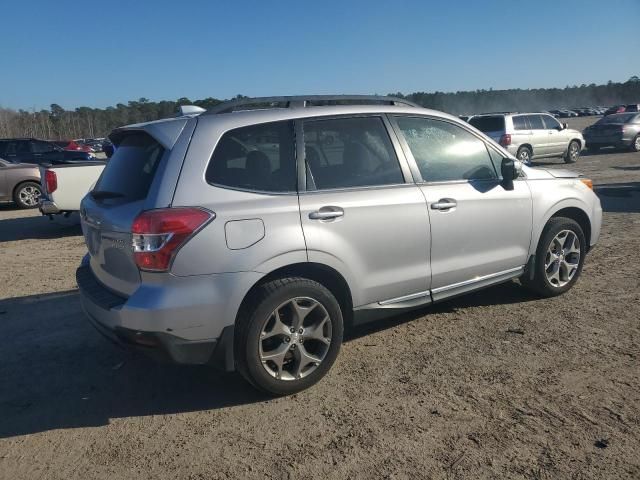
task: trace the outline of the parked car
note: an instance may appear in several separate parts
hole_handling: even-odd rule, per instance
[[[378,98],[378,104],[357,105],[363,97],[343,97],[349,104],[337,105],[336,97],[313,97],[314,108],[306,108],[308,97],[240,99],[219,105],[205,113],[119,128],[110,135],[117,149],[93,190],[81,202],[81,224],[89,252],[76,273],[81,301],[90,322],[105,335],[121,343],[181,363],[220,364],[239,371],[253,385],[274,395],[291,394],[313,385],[325,375],[338,355],[345,326],[428,304],[514,278],[544,296],[560,295],[571,288],[579,278],[586,255],[599,236],[602,210],[590,182],[571,172],[527,168],[492,140],[452,115],[422,108],[403,99]],[[242,147],[263,136],[278,138],[276,151]],[[254,103],[262,105],[277,101],[296,108],[247,109]]]
[[[13,138],[11,139],[0,139],[0,157],[15,163],[51,164],[66,163],[76,161],[85,161],[93,159],[93,155],[86,152],[74,150],[65,150],[52,142],[30,138]]]
[[[574,163],[579,157],[582,150],[585,146],[585,140],[579,131],[567,128],[566,124],[562,124],[551,115],[539,113],[519,113],[517,114],[475,116],[468,122],[473,126],[487,135],[497,142],[520,160],[528,164],[534,159],[553,157],[563,157],[566,163]]]
[[[602,118],[596,123],[586,128],[583,133],[590,151],[595,152],[603,147],[612,146],[619,148],[628,148],[635,152],[640,151],[640,113],[635,112],[612,114]]]
[[[80,151],[88,153],[92,152],[91,148],[80,141],[72,140],[59,140],[57,141],[53,141],[52,143],[65,150],[72,151]]]
[[[618,106],[613,106],[607,109],[604,113],[605,116],[608,115],[619,113],[624,113],[625,111],[625,105],[616,105]]]
[[[0,158],[0,202],[9,202],[13,201],[19,208],[33,208],[38,205],[38,201],[41,195],[40,180],[40,173],[37,166],[32,164],[25,164],[13,163]]]
[[[105,161],[91,161],[57,165],[50,165],[40,166],[41,188],[42,194],[38,204],[40,212],[44,215],[67,214],[80,210],[80,203],[82,199],[92,188],[105,167]]]

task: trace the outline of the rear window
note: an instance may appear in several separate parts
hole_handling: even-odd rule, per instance
[[[482,116],[478,117],[474,117],[469,120],[470,124],[479,130],[483,132],[491,132],[504,131],[505,127],[504,116]]]
[[[268,192],[296,192],[296,163],[293,124],[290,120],[249,126],[231,130],[223,135],[215,149],[206,172],[205,179],[211,184],[241,189]]]
[[[109,193],[111,197],[132,201],[144,199],[147,195],[164,152],[164,148],[149,135],[143,132],[136,132],[125,136],[115,150],[114,154],[108,162],[92,193],[101,192]]]

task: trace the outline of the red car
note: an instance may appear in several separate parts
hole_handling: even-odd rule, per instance
[[[85,145],[76,142],[72,140],[62,140],[58,141],[52,142],[65,150],[70,151],[82,151],[88,153],[92,152],[91,148]]]
[[[618,106],[613,106],[607,109],[604,113],[605,116],[618,113],[622,113],[625,112],[625,105],[616,105]]]

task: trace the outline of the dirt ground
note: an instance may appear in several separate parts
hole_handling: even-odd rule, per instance
[[[543,301],[530,295],[513,282],[350,332],[334,368],[318,386],[290,398],[270,399],[256,393],[236,375],[219,373],[204,368],[161,365],[127,352],[105,341],[82,317],[73,274],[85,250],[79,228],[72,220],[51,222],[35,213],[0,206],[0,479],[66,479],[353,478],[576,478],[640,478],[640,154],[605,151],[581,158],[573,168],[593,177],[605,211],[601,243],[589,254],[580,282],[564,296]],[[559,159],[544,164],[565,167]],[[583,127],[584,119],[569,122]]]

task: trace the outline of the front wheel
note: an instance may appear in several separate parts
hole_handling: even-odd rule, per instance
[[[342,341],[343,331],[343,318],[340,305],[330,291],[317,282],[303,278],[284,278],[265,283],[246,301],[238,315],[234,345],[238,370],[252,385],[272,395],[289,395],[308,388],[320,380],[330,369],[338,355]]]
[[[575,163],[578,159],[580,155],[580,143],[574,140],[570,142],[566,153],[564,159],[565,163]]]
[[[14,200],[18,207],[25,209],[37,207],[40,198],[42,194],[41,188],[39,184],[34,182],[24,182],[18,186],[14,192]]]
[[[636,135],[631,144],[631,150],[635,152],[639,152],[640,150],[640,134],[638,135]]]
[[[537,248],[532,279],[529,271],[520,279],[524,286],[544,297],[550,297],[559,295],[569,290],[574,285],[581,273],[586,253],[586,242],[583,230],[577,222],[571,219],[562,217],[551,218],[543,231]]]

